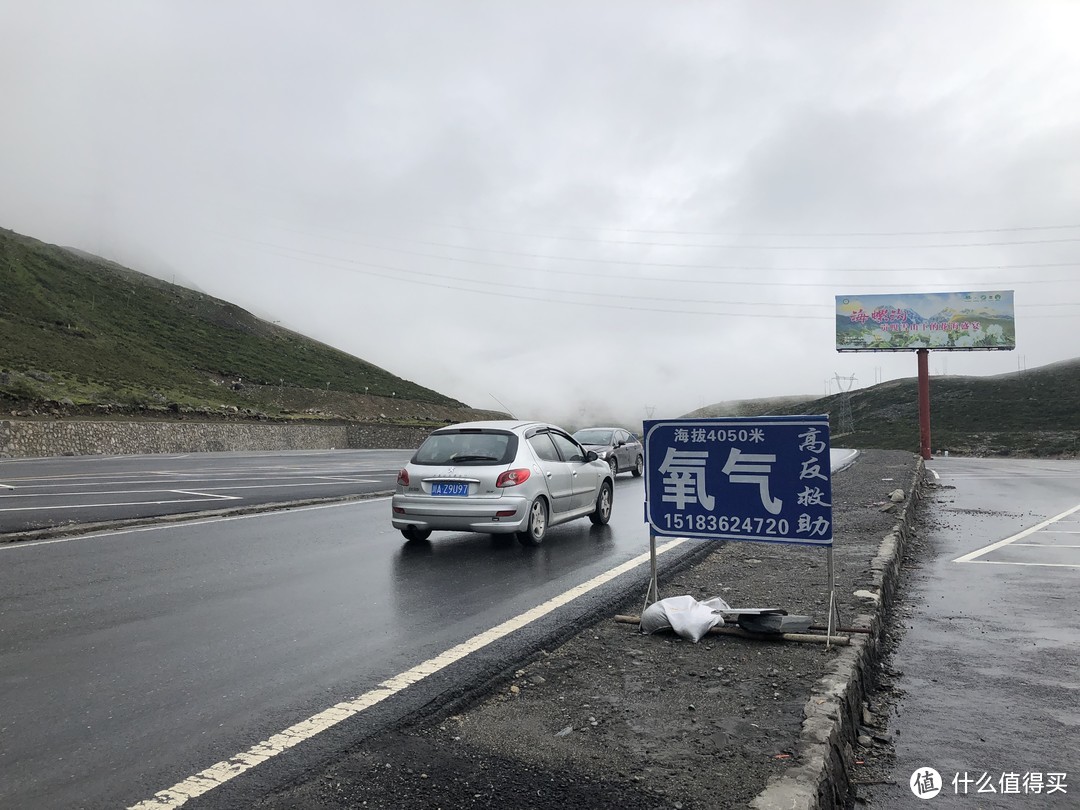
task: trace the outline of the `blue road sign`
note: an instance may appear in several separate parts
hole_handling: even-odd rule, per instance
[[[646,520],[654,535],[715,539],[745,540],[829,546],[833,545],[829,427],[827,415],[741,418],[660,420],[644,422]]]

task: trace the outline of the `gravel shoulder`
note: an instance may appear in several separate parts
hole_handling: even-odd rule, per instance
[[[856,723],[848,721],[877,675],[883,616],[892,588],[888,580],[904,542],[890,546],[885,536],[902,537],[915,510],[922,467],[918,457],[907,452],[871,450],[833,478],[836,597],[843,626],[872,627],[872,635],[851,634],[853,646],[756,640],[712,634],[695,644],[670,634],[641,635],[635,625],[613,621],[616,614],[639,615],[644,596],[611,608],[610,616],[581,631],[556,649],[542,650],[492,681],[475,701],[357,740],[346,754],[261,799],[260,808],[409,808],[413,810],[498,807],[544,810],[556,808],[769,808],[794,796],[809,796],[809,807],[839,805],[848,791],[846,770],[860,758]],[[829,611],[825,550],[763,543],[716,544],[704,557],[660,582],[660,597],[689,594],[701,600],[719,596],[735,607],[779,607],[824,625]],[[841,772],[820,783],[831,760],[841,761]],[[902,489],[906,500],[893,504],[889,495]]]

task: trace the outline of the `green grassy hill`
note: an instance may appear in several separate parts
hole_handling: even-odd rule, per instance
[[[374,418],[398,421],[461,419],[491,413],[472,410],[457,401],[334,348],[262,320],[228,302],[147,276],[82,252],[50,245],[0,228],[0,406],[5,411],[40,408],[43,404],[66,415],[136,412],[145,415],[236,413],[274,418]]]
[[[931,443],[935,454],[945,450],[957,455],[993,456],[1080,457],[1080,357],[1026,371],[986,377],[930,377]],[[917,378],[907,378],[828,397],[784,398],[773,400],[751,400],[741,413],[738,403],[724,403],[694,411],[695,416],[717,416],[781,414],[829,414],[836,447],[920,450]],[[842,397],[849,396],[853,432],[840,433]]]

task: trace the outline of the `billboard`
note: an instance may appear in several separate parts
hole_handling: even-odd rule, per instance
[[[945,350],[1012,350],[1016,347],[1013,290],[936,293],[849,295],[836,296],[836,349],[841,352],[868,351],[898,351],[924,349]]]

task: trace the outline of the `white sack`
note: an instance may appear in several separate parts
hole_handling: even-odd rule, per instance
[[[723,612],[730,608],[720,597],[701,602],[687,595],[666,598],[652,604],[643,611],[640,620],[640,628],[643,633],[651,634],[663,630],[671,629],[679,635],[696,643],[714,627],[724,625]]]

